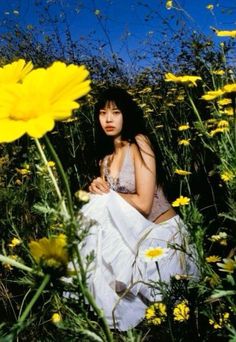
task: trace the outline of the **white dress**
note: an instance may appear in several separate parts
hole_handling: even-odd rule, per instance
[[[178,215],[160,224],[155,224],[147,219],[142,215],[116,192],[111,189],[108,194],[98,195],[91,195],[90,201],[82,209],[83,215],[87,218],[95,220],[88,234],[79,247],[84,262],[89,254],[94,253],[94,258],[89,266],[87,274],[87,284],[95,299],[98,306],[103,309],[110,328],[116,328],[121,331],[125,331],[136,326],[143,320],[147,306],[142,299],[144,297],[151,301],[161,300],[161,294],[153,293],[153,289],[145,283],[162,280],[166,282],[170,282],[170,277],[179,274],[184,274],[196,276],[197,272],[194,261],[186,254],[171,247],[166,256],[158,261],[161,280],[157,271],[157,264],[153,261],[146,262],[143,256],[143,252],[150,247],[159,247],[181,246],[189,252],[188,237],[185,226]]]

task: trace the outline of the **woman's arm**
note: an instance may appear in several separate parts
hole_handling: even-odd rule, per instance
[[[136,140],[138,147],[134,144],[131,145],[132,150],[133,154],[135,171],[136,187],[136,194],[129,194],[119,193],[120,197],[121,196],[145,216],[148,216],[151,210],[153,201],[155,188],[156,184],[156,165],[155,156],[148,138],[141,134],[136,136]]]
[[[100,177],[98,177],[93,180],[88,188],[88,189],[91,193],[98,194],[108,193],[109,191],[109,186],[107,182],[105,181],[103,171],[103,160],[101,160],[99,161],[100,173]]]

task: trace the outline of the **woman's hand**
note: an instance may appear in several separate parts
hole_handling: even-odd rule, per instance
[[[100,177],[96,177],[91,183],[88,189],[89,189],[90,192],[94,194],[101,194],[108,193],[109,191],[109,186],[107,182],[102,178]]]

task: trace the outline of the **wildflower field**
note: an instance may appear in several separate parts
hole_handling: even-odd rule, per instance
[[[0,214],[0,342],[23,341],[122,341],[128,342],[155,341],[236,341],[236,109],[236,73],[234,56],[236,31],[213,29],[219,43],[203,35],[192,33],[182,39],[181,28],[175,38],[179,51],[174,58],[170,57],[173,46],[150,46],[154,64],[130,74],[116,54],[111,58],[92,55],[76,59],[72,53],[65,56],[48,41],[37,50],[32,42],[33,33],[18,32],[18,41],[14,31],[7,45],[1,46],[0,89]],[[91,259],[84,266],[77,246],[86,235],[90,224],[80,213],[81,206],[90,200],[86,188],[98,172],[98,164],[94,157],[96,149],[94,141],[94,107],[98,93],[112,83],[126,88],[144,112],[147,127],[154,145],[157,149],[157,161],[161,159],[168,198],[189,229],[191,242],[196,246],[197,253],[196,260],[199,272],[199,279],[176,274],[169,285],[160,281],[149,283],[153,290],[153,302],[149,303],[145,318],[136,328],[124,333],[109,329],[102,312],[97,306],[86,285],[86,270]],[[158,248],[146,251],[147,262],[153,262],[165,252]],[[163,3],[167,10],[178,11],[178,6],[172,0]],[[163,295],[161,301],[155,300],[155,293]],[[209,4],[206,10],[213,11],[215,6]]]

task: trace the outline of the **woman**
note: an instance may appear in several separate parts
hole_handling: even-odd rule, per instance
[[[161,294],[153,293],[152,288],[146,284],[152,281],[162,281],[169,282],[171,276],[178,274],[187,274],[192,275],[196,274],[193,262],[180,249],[186,250],[186,230],[181,220],[167,200],[160,184],[157,184],[158,177],[156,170],[156,161],[152,146],[147,136],[141,111],[128,93],[122,89],[113,87],[105,91],[98,102],[95,110],[97,129],[97,146],[99,150],[101,176],[93,180],[89,187],[91,195],[90,202],[82,208],[84,216],[95,221],[81,247],[84,260],[91,254],[95,256],[88,268],[88,285],[99,307],[103,309],[109,325],[124,331],[136,326],[145,316],[146,303],[150,301],[161,300]],[[154,262],[151,257],[149,263],[143,257],[150,247],[154,252],[159,250],[163,257]],[[172,247],[178,245],[178,250]]]

